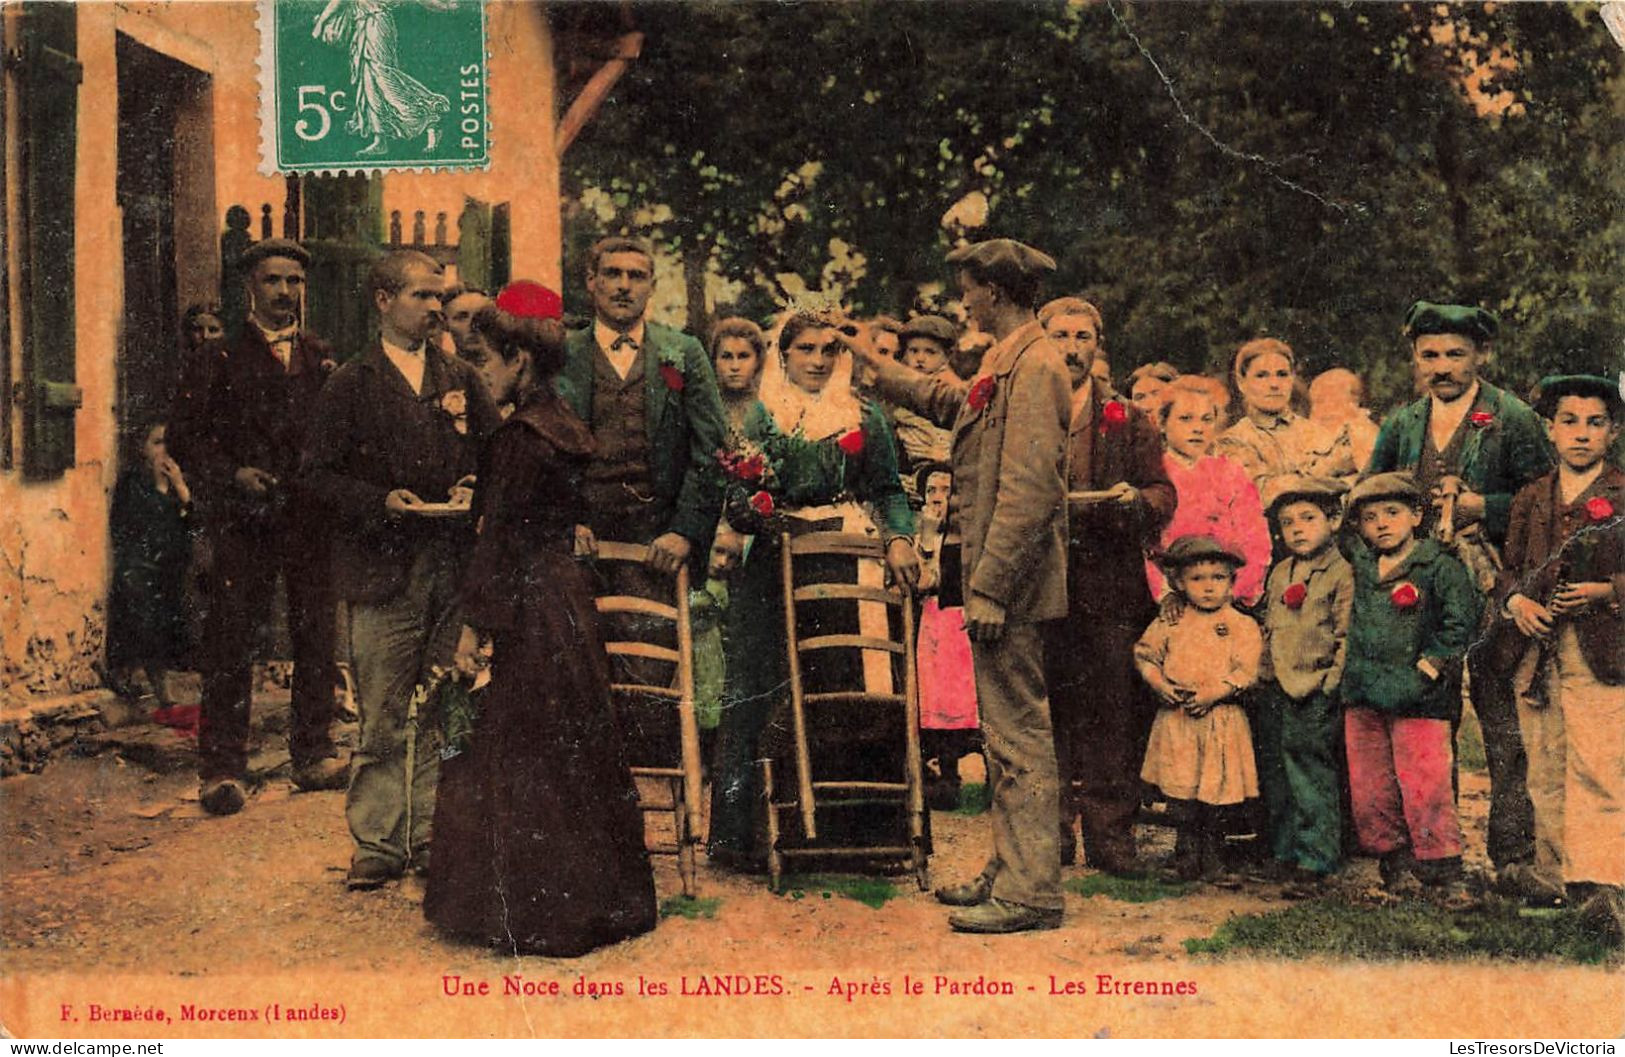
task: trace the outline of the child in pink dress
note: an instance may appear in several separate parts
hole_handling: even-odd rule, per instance
[[[1167,450],[1163,461],[1177,493],[1177,509],[1161,535],[1163,547],[1187,535],[1208,535],[1246,561],[1236,574],[1232,597],[1248,607],[1260,597],[1271,556],[1269,529],[1257,487],[1242,466],[1227,457],[1211,454],[1218,432],[1218,410],[1212,390],[1202,379],[1185,375],[1167,387],[1159,413]],[[1154,597],[1161,599],[1168,587],[1155,563],[1147,562],[1147,578]]]
[[[970,644],[964,625],[962,606],[942,606],[936,588],[942,581],[942,527],[945,521],[952,477],[947,465],[936,463],[923,465],[917,473],[918,491],[924,500],[916,543],[923,562],[919,590],[923,596],[917,640],[917,655],[922,756],[927,763],[927,803],[934,810],[951,810],[957,806],[960,788],[958,759],[978,748],[979,723]],[[934,760],[937,765],[934,777],[928,764]]]

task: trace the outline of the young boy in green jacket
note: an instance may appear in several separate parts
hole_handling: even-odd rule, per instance
[[[1342,690],[1353,817],[1362,849],[1380,856],[1383,882],[1391,896],[1408,897],[1423,894],[1452,909],[1471,905],[1461,879],[1462,834],[1455,808],[1453,786],[1454,759],[1450,726],[1460,698],[1463,659],[1481,616],[1481,597],[1465,566],[1436,540],[1415,538],[1424,516],[1424,496],[1408,473],[1381,473],[1365,479],[1350,494],[1347,515],[1364,542],[1353,544],[1354,597]]]

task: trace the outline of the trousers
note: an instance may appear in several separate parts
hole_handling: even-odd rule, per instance
[[[441,541],[421,544],[413,556],[405,586],[398,595],[379,603],[353,602],[351,608],[351,651],[361,717],[360,744],[352,759],[352,775],[346,801],[346,818],[360,858],[375,857],[400,866],[410,850],[415,859],[428,845],[439,769],[441,733],[432,716],[419,716],[416,726],[408,824],[408,796],[406,759],[409,707],[415,689],[430,678],[430,666],[450,667],[461,625],[453,612],[456,566],[454,548]]]
[[[1010,623],[997,643],[972,643],[973,666],[988,764],[993,850],[982,876],[991,878],[993,898],[1041,909],[1062,909],[1064,901],[1060,882],[1059,815],[1059,784],[1050,711],[1043,668],[1043,637],[1039,624]]]
[[[1363,849],[1382,856],[1408,848],[1416,861],[1460,859],[1464,841],[1455,808],[1452,778],[1455,765],[1447,720],[1391,716],[1368,708],[1347,708],[1344,717],[1354,819]]]
[[[224,526],[212,536],[213,566],[209,583],[209,614],[204,633],[203,686],[199,743],[199,775],[205,780],[241,777],[247,771],[255,632],[274,593],[277,575],[283,576],[288,602],[287,624],[293,646],[292,715],[288,746],[295,769],[334,754],[329,726],[334,716],[336,607],[332,590],[328,547],[318,533],[252,533]]]

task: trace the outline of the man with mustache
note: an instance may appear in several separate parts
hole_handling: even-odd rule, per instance
[[[1523,401],[1479,378],[1499,326],[1497,316],[1479,307],[1417,301],[1406,314],[1403,333],[1410,342],[1414,367],[1427,393],[1389,416],[1380,430],[1367,474],[1410,470],[1430,504],[1429,524],[1434,535],[1454,541],[1486,594],[1493,588],[1496,560],[1488,556],[1505,545],[1514,494],[1551,470],[1554,461],[1538,415]],[[1467,655],[1471,699],[1482,728],[1491,783],[1488,848],[1503,890],[1513,895],[1535,896],[1533,812],[1526,784],[1526,762],[1510,680],[1490,664],[1491,650],[1475,647]]]
[[[216,360],[205,384],[182,392],[173,415],[174,456],[198,482],[199,497],[212,535],[214,558],[201,666],[204,676],[199,753],[202,806],[215,815],[235,814],[245,803],[254,638],[280,574],[285,581],[294,663],[290,746],[296,788],[306,791],[342,788],[348,763],[338,758],[329,730],[334,711],[335,600],[330,583],[327,525],[321,511],[295,483],[299,454],[333,361],[331,345],[301,329],[299,315],[309,253],[295,241],[268,238],[249,247],[241,259],[251,313],[225,354]]]
[[[649,545],[647,564],[641,568],[618,563],[605,572],[599,591],[670,601],[670,578],[694,556],[708,556],[721,505],[720,476],[713,473],[715,453],[726,445],[726,419],[713,369],[702,345],[693,337],[644,318],[655,284],[652,248],[640,239],[612,237],[599,241],[590,252],[586,283],[594,309],[594,323],[567,336],[566,364],[555,380],[556,391],[591,428],[598,448],[587,465],[584,492],[593,537]],[[652,641],[671,630],[656,621],[634,615],[607,622],[606,638]],[[663,685],[672,672],[663,662],[617,657],[617,680]]]

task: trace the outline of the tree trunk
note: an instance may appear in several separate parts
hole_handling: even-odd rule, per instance
[[[683,256],[683,266],[687,311],[687,330],[703,343],[707,345],[712,322],[706,300],[706,273],[710,255],[709,249],[697,240],[688,240]]]

